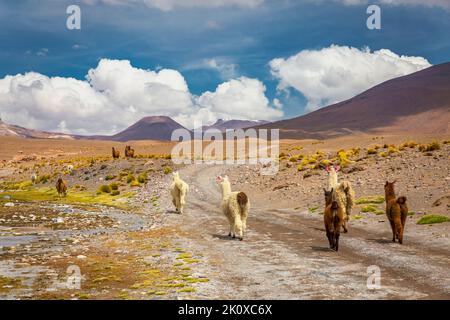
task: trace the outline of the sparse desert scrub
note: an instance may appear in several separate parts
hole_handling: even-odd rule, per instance
[[[136,179],[134,175],[130,173],[129,173],[127,177],[127,180],[126,180],[128,184],[132,183],[132,182],[136,181]]]
[[[417,224],[421,225],[428,224],[435,224],[439,223],[450,222],[450,218],[446,216],[440,215],[429,214],[422,217],[417,221]]]
[[[419,151],[424,152],[430,152],[442,149],[439,143],[440,142],[434,141],[427,145],[422,144],[418,146]]]
[[[370,155],[377,154],[376,148],[375,150],[374,148],[370,148],[367,150],[367,154]]]
[[[146,183],[148,179],[147,173],[145,172],[143,172],[138,176],[137,181],[140,183]]]

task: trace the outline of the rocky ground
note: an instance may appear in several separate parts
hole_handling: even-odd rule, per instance
[[[278,175],[262,176],[260,167],[195,165],[184,167],[174,167],[167,156],[142,155],[137,159],[113,160],[105,156],[69,154],[54,158],[25,159],[23,154],[4,162],[0,170],[0,299],[168,299],[229,298],[344,299],[450,299],[450,223],[444,221],[450,217],[450,145],[440,140],[437,150],[419,150],[419,145],[403,145],[397,140],[392,147],[372,138],[365,146],[352,147],[351,143],[341,143],[338,147],[310,141],[283,146]],[[351,181],[356,193],[357,204],[352,213],[349,233],[342,236],[341,250],[338,254],[328,249],[321,216],[326,175],[322,167],[330,163],[341,163],[340,180]],[[219,174],[228,174],[235,190],[242,190],[249,194],[252,205],[249,221],[249,231],[244,242],[232,241],[227,236],[227,224],[219,209],[220,193],[214,177]],[[403,246],[390,242],[390,230],[384,214],[384,180],[395,180],[398,195],[407,195],[410,212]],[[191,187],[186,213],[181,215],[174,213],[168,190],[172,170],[178,170]],[[379,290],[367,289],[367,268],[373,264],[381,269],[382,285]],[[70,186],[67,198],[59,198],[53,188],[57,176],[62,176]],[[430,214],[440,217],[442,223],[417,224]],[[28,180],[34,171],[40,180],[34,184]],[[80,271],[80,287],[76,287],[76,273]]]

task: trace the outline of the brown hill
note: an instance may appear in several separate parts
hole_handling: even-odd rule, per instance
[[[266,125],[258,126],[255,128],[279,128],[281,138],[316,138],[320,139],[356,133],[405,133],[444,134],[450,133],[450,63],[445,63],[405,76],[393,79],[380,84],[346,101],[335,104],[296,118],[276,122]]]

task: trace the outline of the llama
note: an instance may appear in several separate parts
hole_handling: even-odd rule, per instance
[[[120,157],[120,151],[115,149],[116,148],[112,147],[112,155],[113,159],[119,159]]]
[[[336,198],[336,193],[334,189],[331,189],[331,191],[324,190],[325,199],[324,222],[327,237],[329,242],[330,248],[338,252],[339,246],[339,241],[341,226],[343,226],[345,219],[345,212],[344,208],[339,203]]]
[[[390,223],[393,235],[392,241],[395,242],[396,238],[401,245],[403,242],[403,235],[405,227],[406,220],[408,213],[408,208],[406,202],[406,197],[402,196],[396,198],[394,187],[395,181],[390,184],[387,180],[384,187],[385,191],[386,211],[387,217]]]
[[[134,149],[131,148],[131,146],[126,146],[125,151],[125,155],[128,159],[128,157],[130,158],[134,158]]]
[[[73,172],[74,168],[75,167],[71,164],[66,165],[64,166],[64,170],[68,172],[70,174]]]
[[[250,204],[249,200],[247,196],[244,192],[231,192],[231,187],[228,176],[222,177],[218,176],[216,180],[221,185],[222,191],[222,209],[224,214],[228,220],[230,227],[228,236],[235,238],[237,233],[239,240],[242,241],[243,240],[243,236],[246,231],[247,225],[247,221],[248,213],[250,208]]]
[[[345,213],[344,218],[345,216],[344,222],[342,225],[345,234],[348,232],[347,224],[349,220],[354,203],[355,193],[350,182],[346,181],[338,182],[337,172],[341,169],[336,165],[334,166],[327,166],[325,169],[328,175],[328,191],[333,190],[336,195],[336,200],[341,208],[343,208]]]
[[[60,197],[63,196],[65,197],[67,194],[67,186],[65,181],[61,178],[59,178],[56,184],[56,187],[58,194]]]
[[[31,176],[31,180],[32,184],[35,184],[37,180],[37,174],[35,173],[34,172]]]
[[[178,213],[183,214],[186,201],[187,192],[189,191],[189,188],[188,184],[183,181],[180,177],[178,172],[174,172],[173,175],[173,181],[170,187],[170,189],[172,197],[172,201]]]

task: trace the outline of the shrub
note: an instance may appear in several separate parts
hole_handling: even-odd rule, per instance
[[[289,158],[289,161],[292,162],[297,162],[297,158],[294,156],[293,156]]]
[[[435,215],[429,214],[431,215],[426,215],[421,218],[417,223],[418,224],[433,224],[446,222],[450,222],[450,218],[446,216],[439,215]]]
[[[378,153],[377,152],[374,148],[370,148],[367,150],[367,154],[370,155]]]
[[[148,179],[147,174],[148,173],[144,172],[140,174],[139,175],[137,181],[140,183],[146,183]]]
[[[440,150],[441,148],[440,144],[436,141],[434,141],[427,145],[422,145],[424,144],[419,145],[419,151],[424,152],[429,152],[437,150]]]
[[[382,157],[387,157],[388,154],[385,152],[381,152],[378,154]]]
[[[392,146],[389,146],[388,149],[388,154],[392,154],[400,152],[399,151],[398,149]]]
[[[98,192],[101,193],[111,193],[111,191],[112,191],[110,186],[108,185],[103,185],[99,187]]]
[[[140,183],[138,181],[134,180],[130,183],[131,188],[132,187],[139,187],[140,185]]]
[[[101,164],[100,170],[103,170],[107,168],[107,166],[108,165],[104,164],[102,166]]]
[[[119,185],[116,183],[112,183],[108,186],[110,186],[111,190],[114,190],[115,191],[119,189]]]
[[[111,175],[107,175],[105,178],[106,181],[112,180],[117,176]]]
[[[127,179],[127,183],[131,183],[136,180],[134,175],[130,173],[129,175],[128,173]]]
[[[120,191],[116,190],[114,190],[111,192],[111,196],[115,196],[120,195]]]
[[[40,176],[39,176],[36,181],[36,183],[47,183],[51,178],[52,177],[48,174]]]
[[[172,173],[172,168],[168,167],[165,167],[163,170],[164,174],[167,174],[165,175]]]

